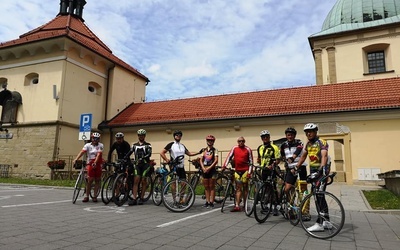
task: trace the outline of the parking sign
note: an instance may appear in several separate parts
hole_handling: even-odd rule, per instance
[[[79,140],[89,140],[90,138],[92,122],[92,114],[81,114],[80,121],[80,127],[79,136]]]

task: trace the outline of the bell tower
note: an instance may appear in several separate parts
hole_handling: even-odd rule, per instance
[[[73,15],[77,17],[83,21],[83,10],[84,6],[87,2],[84,0],[60,0],[60,10],[59,15]]]

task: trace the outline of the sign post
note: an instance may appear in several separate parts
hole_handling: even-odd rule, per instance
[[[90,140],[92,121],[92,114],[81,114],[80,121],[79,140]]]

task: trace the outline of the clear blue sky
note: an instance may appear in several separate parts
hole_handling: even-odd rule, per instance
[[[315,84],[314,62],[308,41],[309,36],[320,31],[324,19],[337,0],[150,0],[87,0],[83,14],[87,26],[104,42],[110,47],[114,54],[137,69],[151,80],[147,88],[146,101],[160,100],[280,88],[311,85]],[[1,0],[0,42],[16,39],[19,35],[45,24],[56,16],[59,10],[59,0]]]

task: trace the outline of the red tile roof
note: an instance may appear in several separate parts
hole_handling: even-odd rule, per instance
[[[37,28],[22,35],[17,39],[1,43],[0,44],[0,49],[34,42],[66,36],[85,47],[101,55],[129,71],[141,77],[149,83],[149,79],[137,70],[114,55],[110,49],[87,27],[81,19],[70,15],[59,15],[49,22]]]
[[[400,78],[390,78],[386,79],[373,80],[305,87],[300,87],[232,94],[153,102],[132,104],[107,123],[106,127],[118,127],[127,126],[199,121],[257,117],[277,116],[284,115],[352,111],[373,110],[393,108],[400,108]]]

